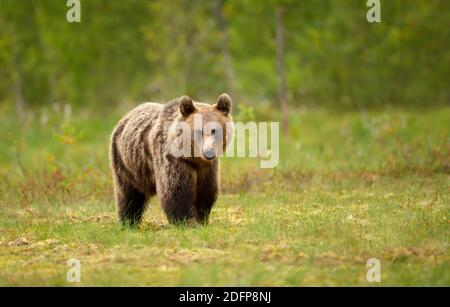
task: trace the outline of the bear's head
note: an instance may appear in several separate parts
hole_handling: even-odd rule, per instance
[[[214,105],[200,102],[195,102],[188,96],[183,96],[178,99],[178,115],[175,121],[176,123],[173,136],[177,139],[173,148],[179,153],[176,156],[199,162],[210,162],[214,161],[225,152],[227,145],[231,143],[234,131],[234,127],[231,115],[232,101],[228,94],[221,94]]]

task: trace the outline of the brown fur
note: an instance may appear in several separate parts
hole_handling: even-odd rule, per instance
[[[170,127],[175,123],[181,121],[187,122],[193,131],[193,114],[202,113],[204,123],[210,121],[217,121],[225,128],[226,123],[232,121],[230,114],[231,106],[231,100],[228,95],[222,94],[215,105],[211,105],[192,101],[189,97],[184,96],[165,105],[153,103],[145,103],[135,108],[122,118],[116,126],[111,136],[110,157],[110,163],[113,175],[115,196],[120,220],[125,224],[136,225],[140,223],[146,204],[152,196],[158,194],[163,208],[170,223],[184,223],[194,220],[200,223],[207,223],[211,209],[218,196],[219,190],[219,163],[218,159],[207,160],[200,157],[184,158],[177,158],[170,154],[170,141],[172,137]]]

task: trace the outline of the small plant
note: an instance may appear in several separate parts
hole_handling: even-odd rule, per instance
[[[253,121],[255,120],[254,108],[251,106],[246,106],[242,104],[239,104],[238,107],[238,111],[234,118],[235,121],[240,121],[244,122]]]

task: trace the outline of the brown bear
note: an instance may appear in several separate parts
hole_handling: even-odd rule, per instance
[[[158,195],[169,222],[173,224],[197,222],[203,224],[207,223],[212,208],[218,196],[219,188],[219,164],[218,157],[223,153],[233,134],[233,125],[231,114],[232,99],[226,94],[221,94],[214,105],[193,101],[189,96],[183,96],[164,105],[155,103],[144,103],[132,110],[119,121],[112,133],[110,147],[110,165],[113,173],[114,191],[120,220],[124,224],[134,226],[139,225],[147,203],[151,196]]]

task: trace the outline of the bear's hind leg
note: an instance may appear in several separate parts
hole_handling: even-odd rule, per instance
[[[146,196],[135,188],[128,184],[123,184],[118,188],[117,195],[117,201],[119,218],[122,224],[134,227],[138,226],[140,224],[146,205]]]

